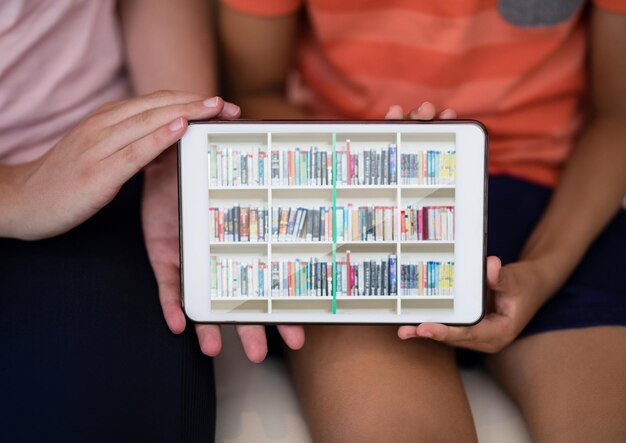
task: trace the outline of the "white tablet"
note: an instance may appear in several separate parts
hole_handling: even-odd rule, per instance
[[[239,121],[231,122],[192,122],[179,144],[180,236],[182,294],[185,313],[194,321],[212,323],[280,323],[417,324],[423,322],[472,325],[482,318],[485,300],[486,178],[487,140],[485,128],[476,121],[417,122],[413,121]]]

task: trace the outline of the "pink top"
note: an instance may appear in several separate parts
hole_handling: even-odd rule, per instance
[[[127,80],[123,74],[123,51],[114,0],[57,0],[51,1],[29,0],[1,0],[0,8],[0,164],[15,164],[30,161],[43,155],[68,131],[103,103],[128,96]]]

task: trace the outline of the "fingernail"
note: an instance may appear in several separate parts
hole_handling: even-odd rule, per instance
[[[424,102],[418,107],[417,112],[420,112],[426,104],[429,104],[429,102],[425,101],[427,102]]]
[[[419,336],[422,337],[428,338],[432,338],[432,333],[429,331],[424,331],[422,332],[418,332]]]
[[[203,105],[206,107],[212,108],[217,106],[219,101],[219,97],[216,96],[203,101]]]
[[[222,111],[223,114],[229,117],[233,117],[239,114],[240,110],[240,107],[234,104],[227,102],[225,102],[224,107]]]
[[[178,132],[184,125],[183,119],[180,117],[170,123],[169,127],[170,131],[174,132]]]

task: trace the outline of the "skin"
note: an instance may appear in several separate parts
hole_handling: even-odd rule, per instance
[[[222,115],[225,103],[216,96],[210,99],[194,94],[162,91],[134,99],[111,103],[102,107],[74,128],[46,154],[35,161],[15,166],[0,166],[0,205],[5,209],[0,217],[0,235],[27,240],[36,240],[60,234],[69,230],[86,220],[111,201],[125,182],[182,136],[187,126],[187,119],[210,118]]]
[[[159,287],[159,295],[166,322],[174,333],[183,332],[186,322],[181,308],[179,274],[176,175],[176,151],[168,148],[178,140],[186,130],[188,119],[231,119],[240,117],[240,107],[214,96],[216,82],[213,37],[210,31],[210,5],[202,0],[161,1],[157,8],[154,1],[126,0],[119,3],[119,9],[130,74],[135,93],[143,96],[134,99],[106,104],[82,121],[45,155],[36,161],[16,166],[0,165],[0,236],[31,240],[47,238],[66,232],[89,218],[113,199],[125,181],[141,170],[145,171],[145,190],[142,202],[142,218],[147,250]],[[264,329],[258,326],[245,326],[238,329],[247,355],[254,361],[262,361],[267,351]],[[221,350],[220,330],[215,326],[196,326],[200,346],[205,354],[213,356]],[[302,345],[304,338],[301,327],[280,327],[289,347],[296,349]],[[195,93],[175,92],[171,90],[187,90]]]
[[[210,3],[202,0],[160,1],[157,8],[153,0],[126,0],[119,5],[130,73],[137,93],[141,94],[162,88],[187,90],[211,95],[216,93],[215,48],[213,40]],[[172,148],[145,169],[145,184],[142,205],[142,220],[145,240],[150,260],[159,288],[159,297],[167,325],[173,333],[180,334],[186,328],[186,319],[181,307],[178,225],[177,165],[176,153]],[[236,327],[246,354],[252,362],[260,362],[265,358],[267,347],[264,326],[243,325]],[[219,325],[194,325],[203,354],[215,357],[221,350],[221,337]],[[278,330],[289,348],[298,349],[304,344],[304,330],[298,326],[280,326]],[[234,106],[225,110],[227,118],[239,118],[240,109]]]
[[[476,437],[468,404],[460,385],[449,344],[490,353],[487,366],[517,402],[529,424],[534,441],[620,441],[626,433],[622,418],[626,412],[626,397],[620,380],[626,371],[624,355],[615,349],[626,349],[626,327],[596,327],[539,334],[515,340],[529,320],[566,280],[596,237],[616,213],[626,192],[626,61],[621,43],[626,40],[626,17],[592,8],[590,28],[591,114],[544,215],[529,238],[518,262],[503,266],[497,257],[488,257],[487,278],[493,308],[478,325],[470,327],[450,327],[432,323],[398,328],[397,335],[405,341],[389,340],[389,329],[370,327],[307,327],[307,342],[301,351],[290,355],[293,375],[315,441],[346,441],[346,436],[358,437],[358,441],[474,441]],[[263,18],[242,14],[223,5],[220,10],[220,32],[224,47],[231,97],[240,104],[249,118],[307,118],[307,112],[287,102],[283,91],[289,70],[293,68],[298,14],[274,18]],[[407,114],[398,106],[392,106],[385,117],[395,119],[455,118],[454,110],[437,111],[431,103],[426,102]],[[350,413],[356,408],[366,412],[364,416]],[[381,422],[395,426],[384,426],[385,434],[380,434]],[[577,213],[576,223],[571,223],[571,213]],[[382,355],[394,360],[390,365]],[[451,412],[450,404],[459,409]]]

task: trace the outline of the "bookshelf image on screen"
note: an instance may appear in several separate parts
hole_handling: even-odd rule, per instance
[[[252,134],[212,133],[207,135],[209,253],[210,293],[207,298],[213,312],[266,313],[340,313],[344,314],[379,313],[406,315],[425,309],[453,309],[455,297],[455,199],[456,157],[454,133],[386,132],[382,127],[380,132],[354,133],[327,132],[307,133],[269,132]]]

